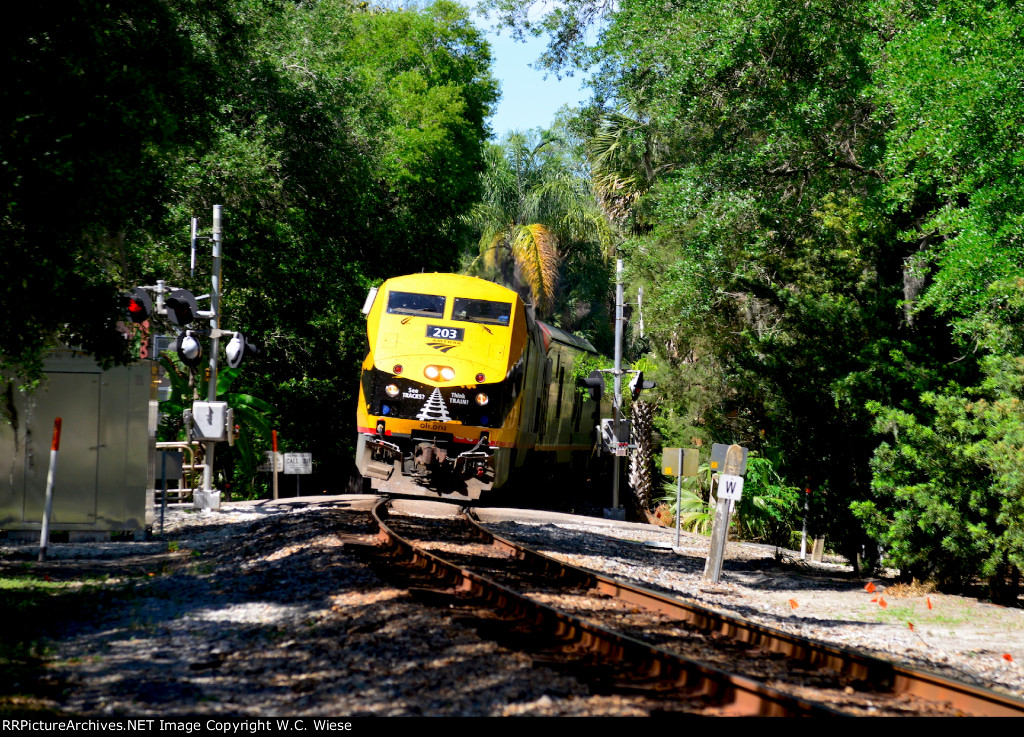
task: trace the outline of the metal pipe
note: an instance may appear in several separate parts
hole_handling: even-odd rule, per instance
[[[209,363],[209,374],[207,398],[209,402],[216,402],[218,370],[219,338],[219,307],[222,247],[222,205],[214,205],[212,235],[213,264],[211,278],[211,315],[210,320],[211,336],[211,345]],[[205,441],[204,446],[205,452],[203,486],[203,493],[213,492],[213,470],[216,441]],[[219,509],[219,502],[214,505]]]
[[[616,265],[616,312],[615,325],[613,423],[615,442],[613,466],[613,497],[612,504],[617,510],[620,506],[620,459],[618,445],[621,441],[620,435],[621,399],[622,356],[623,328],[623,302],[624,298],[622,281],[623,259],[618,259]]]

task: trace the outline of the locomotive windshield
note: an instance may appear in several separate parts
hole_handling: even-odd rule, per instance
[[[513,304],[479,299],[454,298],[454,304],[451,320],[464,321],[484,324],[509,325]]]
[[[387,313],[394,314],[411,315],[442,318],[445,307],[445,297],[441,296],[404,292],[391,291],[388,298]]]

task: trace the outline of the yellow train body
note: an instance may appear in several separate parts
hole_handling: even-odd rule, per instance
[[[599,401],[577,389],[572,368],[582,355],[596,353],[587,341],[536,321],[514,291],[474,277],[436,273],[402,276],[388,280],[378,289],[366,316],[369,351],[362,367],[357,418],[357,468],[373,488],[388,492],[450,498],[479,499],[483,492],[504,486],[524,465],[565,463],[589,457],[599,416]]]

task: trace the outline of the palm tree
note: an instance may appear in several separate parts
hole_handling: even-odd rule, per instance
[[[623,225],[632,215],[640,199],[653,185],[658,176],[673,167],[669,162],[672,136],[655,128],[650,117],[644,113],[644,94],[642,90],[634,94],[634,99],[625,101],[622,108],[604,113],[586,144],[587,156],[591,169],[593,186],[601,206],[610,221]]]
[[[643,89],[624,103],[623,108],[605,113],[585,145],[591,170],[592,182],[601,207],[609,221],[621,228],[629,227],[635,234],[645,229],[636,212],[638,203],[654,184],[659,175],[671,169],[668,137],[654,127],[649,117],[644,114]],[[631,426],[635,448],[629,456],[629,482],[641,510],[648,511],[654,501],[654,485],[652,473],[655,466],[653,435],[653,422],[657,404],[645,398],[631,403],[630,410]],[[634,365],[634,369],[641,369],[649,374],[654,367],[652,360],[645,356]]]
[[[466,221],[480,232],[479,253],[468,269],[503,281],[528,292],[537,311],[545,314],[554,307],[562,254],[559,249],[570,249],[574,243],[585,240],[598,241],[607,248],[611,242],[611,232],[586,179],[573,171],[562,138],[550,131],[509,134],[500,144],[492,145],[486,153],[486,170],[482,176],[483,196]]]

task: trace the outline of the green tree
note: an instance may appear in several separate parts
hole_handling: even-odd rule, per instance
[[[467,269],[517,288],[545,320],[589,338],[599,350],[609,350],[608,303],[611,272],[608,259],[614,238],[610,224],[599,207],[584,171],[580,145],[574,142],[570,122],[561,120],[548,132],[512,133],[499,145],[492,145],[487,154],[487,167],[481,178],[484,195],[465,220],[479,236],[477,253]]]
[[[282,449],[313,452],[319,488],[343,488],[349,475],[358,366],[365,354],[365,327],[358,310],[371,283],[394,274],[452,267],[465,236],[459,218],[477,193],[486,131],[484,120],[496,96],[487,46],[464,9],[442,0],[419,9],[390,10],[333,0],[285,4],[268,1],[247,3],[242,14],[251,25],[251,57],[242,65],[223,65],[218,86],[208,90],[217,104],[216,128],[209,148],[173,160],[169,176],[180,196],[162,230],[145,233],[144,269],[202,290],[206,277],[189,278],[182,258],[166,258],[184,242],[182,228],[190,215],[207,213],[214,203],[225,205],[224,311],[226,323],[249,334],[266,349],[258,360],[245,365],[236,385],[276,406]]]
[[[3,202],[0,266],[8,276],[0,286],[0,304],[6,317],[0,326],[0,369],[37,379],[44,350],[59,341],[81,346],[104,361],[128,359],[124,341],[113,326],[119,315],[118,288],[138,277],[131,264],[131,228],[150,226],[165,215],[170,194],[163,164],[166,158],[203,145],[208,138],[211,108],[204,90],[220,58],[239,55],[241,34],[225,0],[201,4],[152,0],[61,0],[53,4],[21,6],[4,45],[5,81],[0,98],[0,198]]]
[[[209,289],[209,257],[201,252],[195,277],[188,272],[188,218],[207,218],[212,204],[224,205],[223,319],[226,327],[243,330],[265,348],[259,361],[246,363],[234,382],[240,393],[264,398],[276,407],[285,446],[315,452],[324,486],[342,486],[348,476],[355,389],[366,340],[359,309],[369,284],[397,273],[452,268],[468,235],[462,216],[479,192],[487,117],[497,95],[487,45],[464,8],[443,0],[416,8],[393,10],[335,0],[295,3],[263,0],[103,2],[73,0],[26,11],[8,47],[10,75],[4,90],[4,138],[0,180],[5,200],[2,266],[21,278],[5,280],[0,296],[9,319],[0,330],[0,362],[5,370],[37,371],[45,347],[66,340],[108,359],[126,358],[125,341],[113,328],[119,314],[118,289],[159,280],[202,293]]]
[[[1024,138],[1018,122],[1024,109],[1021,68],[1024,16],[1012,3],[936,3],[919,15],[901,19],[900,33],[880,50],[875,97],[892,122],[887,132],[886,169],[890,175],[885,192],[894,211],[914,218],[900,235],[916,250],[908,265],[907,314],[915,321],[935,314],[945,317],[959,339],[957,362],[977,369],[954,382],[933,382],[907,403],[875,403],[878,431],[886,437],[873,459],[873,498],[854,507],[869,529],[885,543],[889,559],[908,574],[962,586],[981,576],[996,597],[1014,601],[1022,568],[1020,514],[1019,451],[1024,425],[1019,409],[1022,346],[1019,331],[1023,190],[1018,175]]]
[[[961,588],[980,578],[986,582],[993,598],[1016,602],[1024,560],[1024,478],[1021,471],[1024,451],[1024,406],[1020,398],[1024,385],[1024,332],[1020,328],[1024,310],[1024,279],[1018,278],[994,283],[989,289],[990,300],[985,310],[970,321],[972,332],[980,337],[982,379],[977,386],[962,388],[954,384],[923,394],[912,412],[874,404],[878,431],[886,437],[873,458],[873,499],[855,503],[855,512],[885,546],[889,563],[899,567],[906,577],[929,578]]]
[[[646,286],[645,317],[661,371],[657,379],[665,400],[660,429],[672,441],[739,440],[772,456],[781,479],[810,476],[816,534],[826,534],[851,556],[865,539],[849,508],[907,569],[962,583],[979,571],[998,587],[1017,576],[1015,464],[1017,361],[1012,322],[1021,257],[1021,203],[1022,14],[1014,3],[877,0],[852,4],[725,0],[709,3],[626,0],[615,5],[577,0],[536,17],[526,0],[492,0],[488,6],[521,32],[552,33],[546,63],[554,70],[593,65],[595,100],[588,116],[596,184],[606,208],[632,227],[623,248],[632,279]],[[582,32],[600,18],[597,35]]]
[[[917,309],[932,309],[957,323],[984,310],[991,296],[987,287],[994,282],[1019,274],[1024,264],[1020,243],[1024,235],[1024,191],[1019,182],[1024,134],[1020,125],[1024,112],[1024,15],[1013,2],[937,2],[925,14],[902,19],[900,33],[876,52],[879,58],[873,97],[891,121],[886,137],[887,200],[895,211],[907,214],[910,225],[900,235],[920,253],[913,266],[918,271],[920,302]]]

